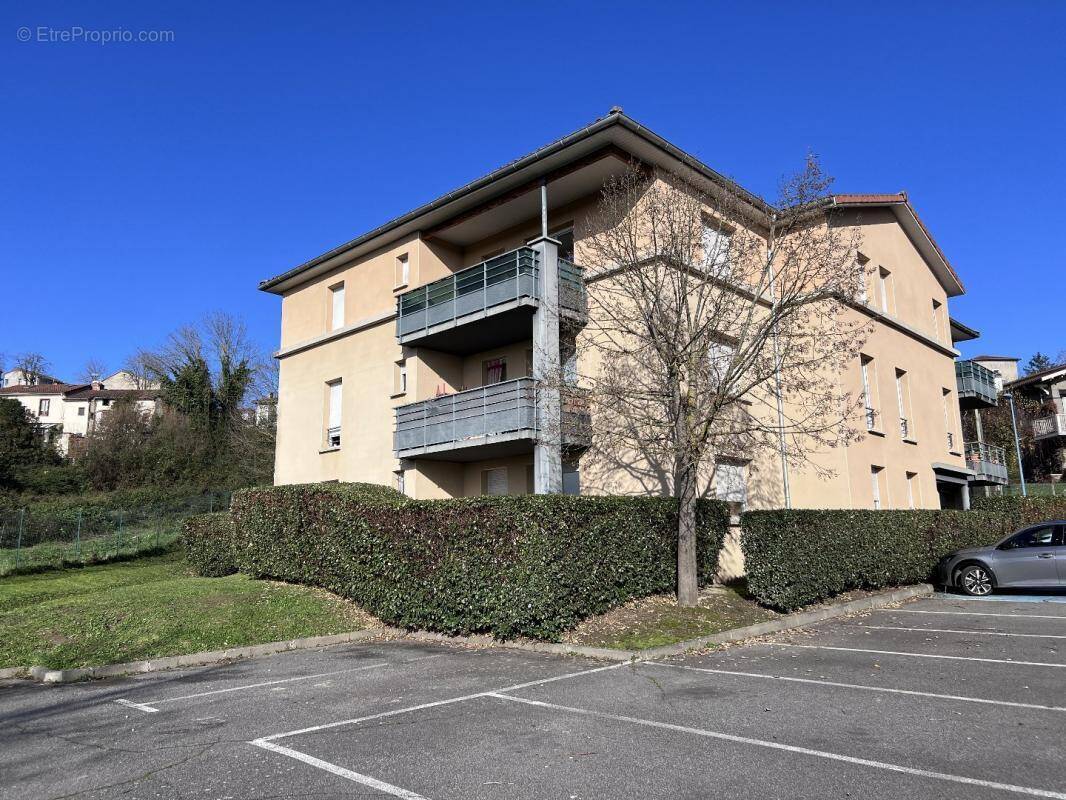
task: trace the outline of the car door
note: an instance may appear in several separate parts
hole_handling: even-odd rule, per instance
[[[1022,587],[1059,586],[1059,559],[1055,555],[1062,555],[1060,532],[1057,525],[1038,525],[1020,532],[999,547],[996,553],[994,569],[998,587]]]
[[[1054,549],[1055,553],[1055,562],[1057,567],[1058,577],[1058,584],[1066,588],[1066,524],[1058,525],[1058,543]]]

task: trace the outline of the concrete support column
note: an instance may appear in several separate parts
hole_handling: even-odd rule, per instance
[[[545,235],[529,244],[537,253],[539,300],[533,323],[533,376],[537,384],[537,411],[538,433],[534,454],[534,492],[538,494],[561,493],[563,488],[562,472],[561,405],[559,386],[560,374],[558,242]]]
[[[963,483],[960,488],[963,510],[970,510],[971,506],[969,483]]]

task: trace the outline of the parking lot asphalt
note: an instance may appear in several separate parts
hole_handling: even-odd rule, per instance
[[[421,798],[849,798],[927,798],[1066,797],[1066,596],[1038,603],[1021,596],[976,600],[940,595],[710,652],[628,665],[502,649],[475,649],[400,641],[346,645],[209,667],[60,687],[15,682],[0,685],[0,798]]]

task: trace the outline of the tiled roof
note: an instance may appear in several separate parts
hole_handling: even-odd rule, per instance
[[[5,396],[31,394],[64,394],[73,389],[81,388],[88,385],[57,383],[46,383],[48,384],[25,385],[18,385],[0,388],[0,396]]]
[[[149,389],[145,390],[135,389],[93,389],[89,386],[81,386],[65,395],[66,400],[110,399],[115,400],[122,399],[153,400],[159,397],[162,392],[158,389]]]

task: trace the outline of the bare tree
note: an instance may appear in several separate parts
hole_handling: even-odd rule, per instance
[[[594,418],[591,456],[620,463],[641,462],[650,473],[661,473],[679,500],[678,545],[678,602],[690,606],[697,603],[696,511],[698,497],[707,489],[718,456],[729,455],[752,459],[761,451],[771,451],[800,464],[813,449],[837,445],[855,435],[848,423],[858,403],[842,389],[836,377],[857,354],[866,329],[862,318],[847,306],[855,302],[866,279],[856,260],[858,238],[855,227],[837,224],[825,202],[830,182],[812,155],[801,173],[783,184],[776,210],[727,182],[702,188],[675,176],[634,168],[608,183],[581,253],[589,295],[589,323],[576,341],[579,385],[590,399]]]
[[[88,383],[99,380],[104,376],[107,370],[106,364],[101,360],[94,358],[89,358],[83,367],[78,379],[84,383]]]
[[[155,385],[155,381],[152,366],[152,354],[147,350],[140,348],[130,355],[123,364],[123,368],[131,377],[137,389],[149,389]]]
[[[46,371],[51,367],[45,356],[35,352],[25,352],[15,356],[14,363],[14,368],[22,372],[27,385],[37,385],[45,376]]]

